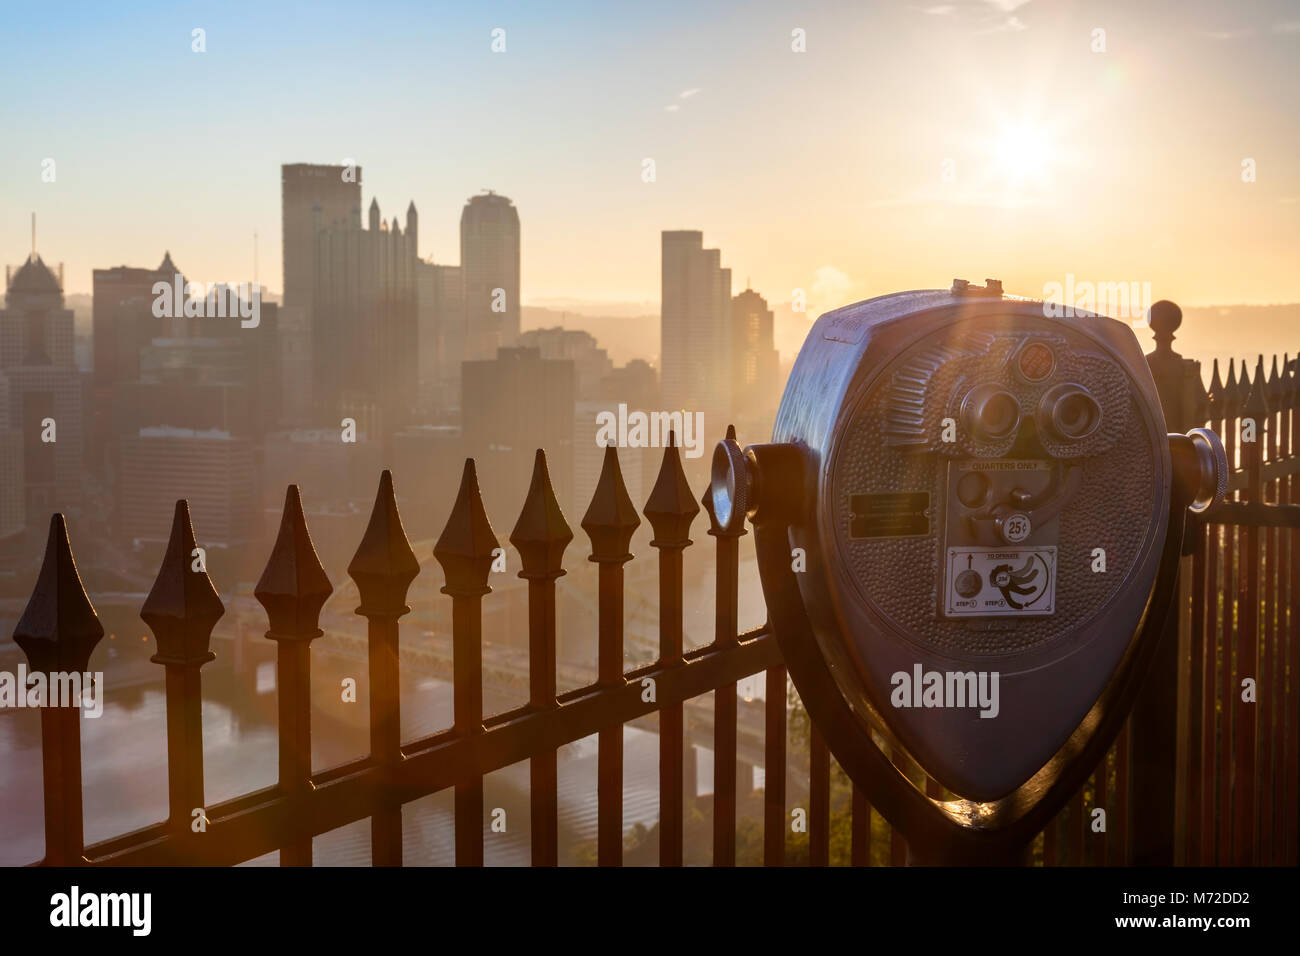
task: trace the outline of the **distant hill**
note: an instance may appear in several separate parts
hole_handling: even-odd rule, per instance
[[[1257,355],[1263,354],[1268,365],[1273,354],[1300,353],[1300,303],[1269,305],[1220,305],[1185,307],[1183,324],[1176,336],[1174,347],[1185,357],[1202,360],[1207,381],[1215,358],[1225,365],[1229,357],[1247,358],[1252,368]],[[524,329],[559,325],[589,331],[617,364],[624,364],[631,358],[657,358],[659,351],[659,317],[656,303],[566,303],[565,308],[523,306],[521,323]],[[774,304],[774,340],[784,362],[790,362],[798,352],[816,317],[811,313],[794,313],[789,303]],[[1138,327],[1135,331],[1145,352],[1155,347],[1150,330]]]
[[[624,365],[632,359],[644,359],[657,366],[659,361],[660,343],[660,319],[657,304],[614,304],[588,306],[594,310],[608,308],[608,312],[581,312],[568,308],[562,309],[524,305],[521,309],[521,330],[559,326],[586,331],[596,339],[600,347],[605,349],[615,365]],[[646,309],[650,310],[638,313],[632,309]]]
[[[1193,358],[1202,361],[1204,378],[1209,379],[1213,359],[1218,358],[1225,369],[1228,358],[1246,359],[1252,372],[1258,355],[1264,355],[1266,370],[1270,367],[1272,355],[1295,354],[1300,351],[1300,303],[1263,306],[1231,305],[1184,308],[1183,324],[1176,334],[1173,348],[1187,358]],[[1146,351],[1153,346],[1150,330],[1137,330]]]
[[[1193,358],[1202,362],[1204,375],[1208,383],[1213,360],[1218,358],[1225,369],[1228,358],[1247,359],[1252,370],[1258,355],[1264,354],[1266,367],[1270,365],[1272,355],[1295,354],[1300,351],[1300,303],[1272,305],[1234,305],[1185,307],[1183,324],[1175,336],[1174,349],[1187,358]],[[815,317],[792,312],[788,303],[773,307],[776,345],[784,359],[792,359],[802,345]],[[1140,327],[1134,330],[1145,353],[1154,349],[1154,340],[1149,328]]]

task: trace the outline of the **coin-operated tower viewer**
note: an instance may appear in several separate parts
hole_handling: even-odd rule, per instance
[[[816,321],[792,369],[770,443],[741,448],[733,438],[719,444],[713,459],[712,502],[719,521],[732,529],[750,517],[772,626],[801,697],[840,764],[906,838],[916,862],[1014,862],[1103,756],[1129,712],[1172,602],[1185,517],[1223,499],[1228,468],[1219,438],[1205,429],[1169,436],[1148,365],[1129,325],[1091,312],[1052,318],[1041,302],[1006,296],[992,279],[984,288],[957,281],[950,291],[916,291],[884,296],[827,313]],[[907,781],[872,740],[873,731],[906,751],[960,800],[933,801]]]

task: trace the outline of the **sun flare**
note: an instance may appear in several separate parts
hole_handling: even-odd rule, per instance
[[[991,152],[997,175],[1010,187],[1039,186],[1046,184],[1052,169],[1056,151],[1049,135],[1045,130],[1030,124],[1020,123],[1002,127],[992,142]]]

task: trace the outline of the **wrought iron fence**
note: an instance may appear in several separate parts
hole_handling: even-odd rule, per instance
[[[788,706],[786,675],[775,639],[766,627],[738,634],[738,534],[722,530],[702,498],[716,550],[716,613],[713,643],[683,650],[683,553],[701,508],[687,481],[677,448],[669,446],[644,509],[658,554],[659,658],[652,665],[623,670],[624,567],[640,517],[625,488],[615,448],[607,448],[599,481],[582,523],[598,573],[597,677],[591,685],[557,694],[556,582],[574,535],[553,495],[544,453],[538,450],[530,489],[509,540],[519,552],[528,589],[528,704],[499,714],[483,714],[482,608],[497,540],[483,507],[473,460],[466,462],[455,505],[434,549],[451,603],[454,713],[452,728],[415,740],[401,741],[398,644],[407,591],[421,568],[402,526],[390,472],[383,473],[368,526],[349,568],[368,627],[370,754],[316,773],[311,768],[310,650],[323,604],[334,590],[313,548],[298,487],[289,486],[277,539],[256,590],[277,648],[279,783],[211,806],[204,804],[201,672],[223,604],[207,573],[191,562],[197,544],[186,501],[177,501],[168,549],[141,614],[157,640],[154,661],[165,669],[169,815],[164,822],[90,845],[84,845],[79,711],[45,707],[41,715],[46,855],[48,865],[236,864],[279,850],[281,865],[311,865],[313,837],[369,817],[374,865],[402,864],[402,806],[451,787],[454,791],[455,863],[480,866],[484,860],[484,775],[523,760],[530,761],[531,859],[537,866],[558,864],[557,750],[592,734],[598,739],[596,863],[617,866],[624,856],[623,725],[653,712],[659,717],[659,863],[682,865],[685,833],[684,702],[714,692],[712,862],[722,866],[737,862],[737,680],[766,674],[762,862],[784,864],[792,825],[786,795],[789,722],[801,720]],[[1180,833],[1174,862],[1295,863],[1297,820],[1297,596],[1300,592],[1300,468],[1296,416],[1300,372],[1286,358],[1265,377],[1261,357],[1252,380],[1232,364],[1223,383],[1217,366],[1207,395],[1198,370],[1169,349],[1175,324],[1157,329],[1158,349],[1150,357],[1172,429],[1208,422],[1224,436],[1235,470],[1228,502],[1193,526],[1183,577],[1181,644],[1148,683],[1154,709],[1138,710],[1090,779],[1034,844],[1034,859],[1045,865],[1115,865],[1149,860],[1134,830]],[[84,671],[103,630],[78,575],[63,516],[55,514],[37,584],[14,635],[34,671]],[[808,727],[807,862],[904,862],[906,845],[839,771],[815,727]],[[905,753],[895,752],[893,762],[932,798],[946,795]],[[191,830],[194,809],[204,808],[206,833]],[[1241,680],[1255,680],[1255,702],[1243,701]],[[1172,762],[1157,757],[1171,738],[1177,752]],[[1253,441],[1240,441],[1248,419]]]

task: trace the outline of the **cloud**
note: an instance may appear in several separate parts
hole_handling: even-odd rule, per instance
[[[815,315],[851,302],[853,298],[852,291],[856,282],[845,273],[828,264],[815,270],[814,279],[809,290],[808,313]]]
[[[665,107],[665,110],[669,112],[675,112],[680,110],[680,106],[677,104],[670,104]]]
[[[999,25],[983,30],[977,32],[977,34],[988,34],[1010,32],[1019,32],[1029,29],[1018,17],[1010,16]]]
[[[694,96],[700,92],[701,92],[701,88],[692,88],[685,90],[679,94],[679,98],[683,99],[687,99]]]
[[[1253,30],[1249,28],[1240,28],[1240,29],[1221,31],[1204,31],[1203,35],[1209,38],[1222,41],[1227,41],[1245,38],[1253,34]]]
[[[880,208],[903,207],[935,203],[942,203],[961,206],[1007,209],[1019,209],[1055,206],[1060,202],[1053,198],[977,192],[955,193],[946,190],[941,192],[935,189],[917,189],[907,195],[870,200],[865,204],[869,208]]]
[[[971,26],[984,28],[974,31],[976,35],[1027,31],[1028,25],[1018,17],[1013,15],[1014,11],[1027,5],[1031,0],[963,0],[963,3],[941,3],[929,6],[913,6],[909,8],[929,16],[948,17]]]
[[[1300,33],[1300,20],[1293,20],[1277,23],[1271,28],[1273,33],[1283,34]]]

